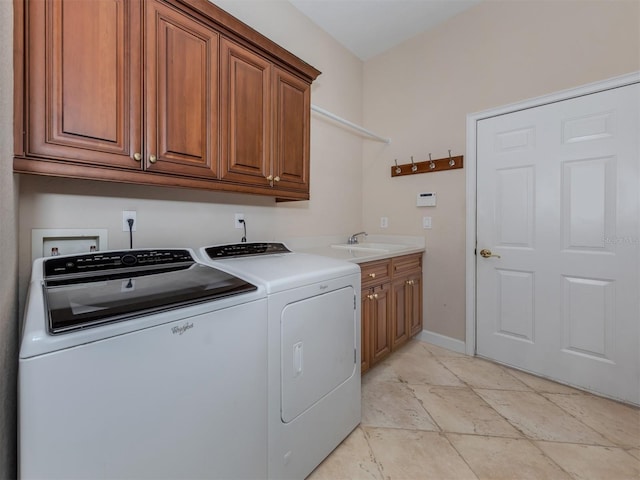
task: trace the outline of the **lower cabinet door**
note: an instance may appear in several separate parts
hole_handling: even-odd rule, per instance
[[[369,289],[363,289],[361,293],[361,374],[365,373],[370,368],[371,352],[371,330],[372,304],[368,296],[370,294]]]
[[[392,285],[393,318],[392,325],[392,351],[404,344],[414,335],[418,333],[422,330],[422,304],[421,273],[417,272],[412,274],[404,276],[395,280]]]
[[[390,354],[391,350],[391,322],[392,314],[391,293],[390,284],[387,283],[380,286],[371,288],[371,304],[373,312],[370,325],[372,342],[370,367],[380,361]]]

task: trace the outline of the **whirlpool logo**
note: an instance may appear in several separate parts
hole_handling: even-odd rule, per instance
[[[194,327],[193,323],[187,322],[184,324],[179,326],[175,326],[171,328],[171,330],[174,335],[176,334],[181,335],[190,329]]]

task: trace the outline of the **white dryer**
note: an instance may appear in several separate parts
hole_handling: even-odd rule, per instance
[[[264,287],[267,293],[268,313],[268,477],[274,479],[303,479],[361,422],[360,334],[360,270],[357,264],[309,254],[291,252],[282,243],[244,243],[200,248],[201,256],[217,268]]]

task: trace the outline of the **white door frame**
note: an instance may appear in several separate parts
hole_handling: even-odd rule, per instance
[[[640,82],[640,71],[629,74],[542,96],[503,106],[467,115],[466,135],[467,133],[465,166],[466,174],[466,323],[465,352],[469,355],[475,355],[476,351],[476,256],[475,252],[477,240],[476,198],[477,186],[477,155],[476,144],[477,122],[495,116],[544,105]]]

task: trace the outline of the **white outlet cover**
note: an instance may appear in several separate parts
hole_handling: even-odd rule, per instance
[[[380,217],[380,227],[383,228],[388,228],[388,217]]]
[[[428,216],[424,216],[423,219],[423,228],[426,229],[431,229],[432,227],[432,217]]]

